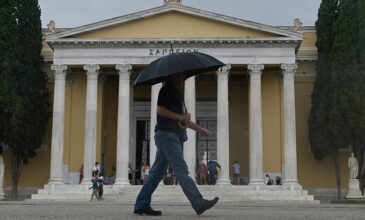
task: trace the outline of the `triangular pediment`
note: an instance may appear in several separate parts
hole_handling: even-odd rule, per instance
[[[99,22],[71,29],[46,36],[48,40],[53,40],[69,38],[78,39],[155,39],[159,38],[170,39],[183,39],[235,38],[257,38],[261,39],[266,38],[289,38],[299,40],[303,38],[303,34],[253,22],[243,20],[180,5],[169,5],[155,8]]]

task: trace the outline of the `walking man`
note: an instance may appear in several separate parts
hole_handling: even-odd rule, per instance
[[[218,202],[219,198],[217,196],[212,200],[203,199],[193,180],[189,177],[188,168],[184,159],[182,148],[183,142],[187,140],[186,130],[177,125],[179,121],[187,122],[187,127],[196,131],[203,136],[207,138],[211,136],[211,132],[190,121],[191,115],[183,112],[183,99],[179,91],[179,89],[186,79],[186,73],[177,73],[169,76],[166,84],[161,89],[159,93],[157,107],[157,123],[155,129],[155,141],[157,149],[155,161],[151,169],[147,180],[141,190],[137,198],[134,209],[135,214],[144,215],[161,215],[161,211],[156,211],[152,209],[150,205],[151,201],[151,197],[166,172],[168,165],[170,165],[175,173],[184,193],[189,200],[193,208],[198,215],[211,208]]]

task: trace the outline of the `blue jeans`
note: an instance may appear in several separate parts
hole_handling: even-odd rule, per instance
[[[155,161],[150,171],[150,173],[139,194],[136,201],[135,208],[137,210],[144,209],[150,207],[151,200],[151,196],[166,173],[168,165],[169,163],[172,168],[180,184],[185,195],[186,195],[195,211],[198,211],[202,206],[205,200],[202,197],[193,180],[189,176],[188,168],[185,161],[183,157],[182,144],[179,138],[175,133],[158,130],[155,134],[155,141],[157,148],[156,156]]]

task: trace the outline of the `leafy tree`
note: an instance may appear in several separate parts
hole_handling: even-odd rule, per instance
[[[314,86],[313,92],[311,97],[312,101],[311,113],[309,119],[309,130],[311,149],[316,159],[321,160],[325,157],[330,156],[334,159],[338,193],[339,199],[341,195],[341,189],[338,156],[338,146],[332,143],[331,134],[328,128],[329,120],[328,112],[329,112],[332,106],[332,95],[330,83],[331,75],[332,71],[331,66],[330,54],[332,49],[335,37],[334,26],[338,16],[338,0],[323,0],[318,11],[318,19],[316,22],[316,29],[317,39],[316,46],[318,50],[318,59],[316,67],[316,80]]]
[[[339,16],[335,25],[335,41],[330,55],[331,59],[331,68],[332,72],[331,83],[333,97],[331,110],[329,114],[330,121],[329,125],[329,129],[332,135],[331,138],[337,146],[338,148],[351,146],[352,150],[358,147],[358,142],[361,137],[361,127],[359,123],[363,106],[362,102],[361,91],[360,76],[358,69],[358,48],[357,48],[359,37],[358,19],[359,13],[357,6],[358,6],[358,0],[342,0],[339,5]]]
[[[352,149],[359,163],[360,170],[359,175],[360,183],[361,181],[362,190],[364,190],[365,176],[365,135],[364,137],[365,131],[365,76],[365,0],[358,0],[357,4],[357,30],[358,34],[356,35],[358,38],[355,45],[357,50],[357,64],[358,68],[355,83],[357,93],[356,96],[356,106],[353,112],[352,128],[351,143]]]
[[[42,70],[43,58],[41,57],[42,41],[42,36],[40,16],[40,9],[38,5],[38,0],[0,0],[1,7],[1,11],[7,19],[1,19],[0,28],[6,30],[6,32],[1,31],[0,36],[0,57],[6,59],[1,63],[0,82],[0,139],[4,144],[8,145],[12,152],[12,180],[13,184],[12,193],[14,199],[17,199],[17,189],[21,171],[22,165],[28,163],[28,159],[36,155],[35,150],[41,146],[41,141],[46,129],[46,125],[50,116],[49,107],[49,98],[50,94],[47,88],[47,76]]]

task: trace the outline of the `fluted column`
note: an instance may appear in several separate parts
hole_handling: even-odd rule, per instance
[[[51,68],[54,72],[55,77],[54,90],[53,112],[52,129],[51,155],[51,160],[50,175],[49,184],[63,184],[63,166],[64,128],[65,106],[65,86],[67,70],[67,65],[52,65]]]
[[[296,129],[295,106],[295,96],[294,79],[296,70],[298,66],[295,62],[291,64],[282,64],[281,66],[283,75],[284,97],[284,157],[283,184],[298,184],[297,173],[297,164],[296,141]]]
[[[191,129],[187,129],[187,133],[188,139],[184,144],[184,157],[187,163],[189,172],[189,176],[195,181],[196,181],[195,176],[196,170],[195,172],[196,164],[196,132]],[[195,80],[195,76],[192,76],[185,81],[185,86],[184,93],[185,103],[187,110],[191,115],[191,121],[196,122],[196,93]]]
[[[249,184],[264,184],[263,177],[263,156],[262,123],[262,108],[261,85],[261,75],[265,65],[259,64],[254,64],[252,65],[248,65],[248,69],[250,77],[250,89],[249,112],[249,134],[250,156],[249,164],[250,172],[250,177]]]
[[[162,87],[162,83],[160,83],[153,85],[151,88],[151,107],[150,126],[150,167],[152,167],[153,163],[154,163],[156,154],[157,148],[155,144],[154,137],[155,132],[154,130],[156,125],[157,119],[157,113],[156,115],[157,108],[157,104],[158,96],[159,92]]]
[[[119,85],[118,108],[117,147],[116,177],[115,185],[125,184],[129,184],[128,174],[129,154],[130,130],[130,78],[132,67],[132,65],[128,64],[122,65],[116,65],[116,69],[118,70],[119,74]]]
[[[95,163],[96,154],[97,132],[97,105],[98,77],[100,66],[98,65],[84,65],[84,70],[86,70],[87,80],[86,103],[85,124],[84,147],[84,161],[83,184],[90,184],[90,180],[92,177],[92,168]]]
[[[217,74],[217,81],[218,79],[217,86],[218,86],[217,91],[217,155],[218,163],[220,164],[222,172],[218,177],[217,184],[221,185],[230,184],[229,171],[229,110],[229,104],[228,100],[229,98],[228,77],[231,67],[229,64],[218,69]]]

